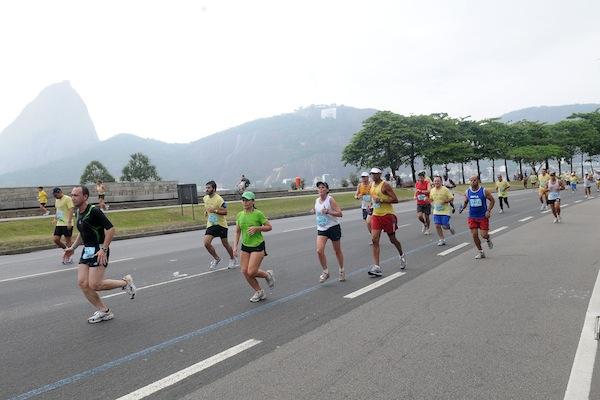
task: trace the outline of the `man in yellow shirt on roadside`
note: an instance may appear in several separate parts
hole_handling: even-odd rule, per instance
[[[53,190],[53,195],[55,198],[55,206],[56,212],[54,220],[55,224],[53,239],[55,244],[62,249],[66,249],[72,245],[73,220],[74,210],[74,205],[71,197],[64,195],[61,189],[56,186]],[[73,263],[71,255],[68,257],[63,255],[62,264],[69,264]],[[63,235],[65,238],[65,244],[61,240]]]
[[[496,191],[498,196],[500,207],[500,212],[498,213],[503,213],[503,202],[506,204],[507,208],[510,208],[508,201],[508,192],[510,188],[510,185],[507,180],[504,180],[502,175],[498,175],[498,179],[496,183]]]
[[[44,191],[42,186],[38,186],[38,201],[40,208],[44,214],[41,215],[45,216],[49,215],[49,211],[47,210],[46,205],[48,201],[48,196],[46,192]]]

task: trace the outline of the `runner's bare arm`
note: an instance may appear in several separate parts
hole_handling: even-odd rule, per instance
[[[333,197],[331,197],[330,204],[331,204],[331,208],[327,213],[335,217],[341,217],[343,216],[341,208],[339,206]]]
[[[387,203],[394,204],[399,202],[397,196],[395,192],[389,183],[385,182],[383,185],[382,189],[382,193],[383,193],[391,198],[390,199]],[[382,200],[381,203],[385,203]]]
[[[74,252],[77,247],[82,243],[80,236],[80,234],[78,234],[75,240],[72,245],[64,250],[65,255],[67,256],[71,256]]]
[[[489,216],[495,204],[495,200],[491,193],[488,189],[484,189],[486,199],[490,202],[489,205],[487,213],[489,219]]]

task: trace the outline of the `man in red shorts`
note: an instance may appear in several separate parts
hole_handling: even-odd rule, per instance
[[[368,271],[369,275],[375,277],[381,277],[383,272],[380,266],[380,236],[382,230],[387,233],[390,241],[398,249],[399,257],[400,269],[406,269],[406,259],[400,243],[394,234],[397,229],[397,220],[394,213],[393,204],[398,202],[397,195],[389,183],[381,179],[381,170],[378,168],[372,168],[370,172],[373,181],[370,188],[370,192],[373,212],[371,219],[372,251],[374,263]]]
[[[470,179],[470,185],[465,194],[465,200],[460,210],[461,214],[468,204],[469,208],[469,216],[467,220],[475,245],[478,250],[478,254],[474,257],[477,259],[485,258],[485,254],[482,248],[479,235],[486,240],[489,249],[493,249],[493,244],[488,234],[489,228],[489,219],[491,216],[495,201],[491,193],[488,189],[483,188],[480,184],[478,176],[472,176]]]

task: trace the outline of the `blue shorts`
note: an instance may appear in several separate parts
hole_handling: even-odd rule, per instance
[[[434,224],[439,225],[445,226],[449,225],[450,221],[450,216],[448,215],[438,215],[434,214],[433,216],[433,220]]]
[[[571,183],[571,185],[570,185],[572,190],[576,190],[577,186],[577,184],[575,183]]]

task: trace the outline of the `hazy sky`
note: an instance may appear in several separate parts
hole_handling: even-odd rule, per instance
[[[445,112],[455,116],[490,117],[528,106],[600,102],[600,0],[523,0],[335,1],[167,0],[41,1],[16,0],[0,2],[0,131],[46,86],[67,79],[85,101],[101,140],[123,132],[170,142],[188,142],[247,121],[293,111],[300,106],[333,103],[389,110],[403,114]]]

